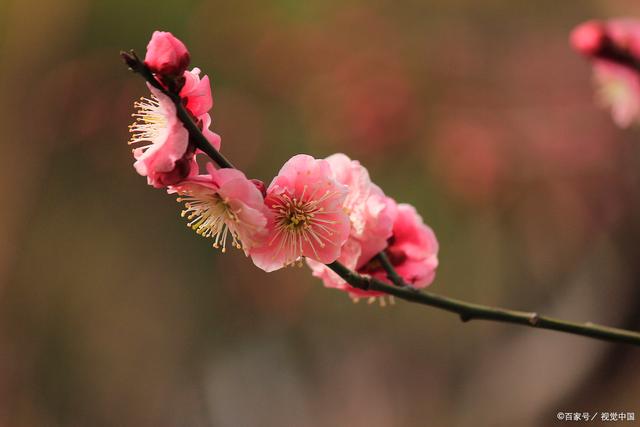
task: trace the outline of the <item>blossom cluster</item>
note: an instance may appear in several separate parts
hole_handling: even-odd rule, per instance
[[[593,64],[594,80],[598,90],[599,101],[606,107],[610,107],[615,123],[621,127],[627,127],[634,123],[640,122],[640,21],[626,18],[605,21],[593,20],[581,24],[572,31],[570,41],[574,49],[591,60]]]
[[[206,163],[202,172],[197,159],[201,153],[191,141],[189,133],[178,117],[176,103],[163,91],[148,83],[152,96],[136,102],[135,121],[130,127],[136,171],[147,178],[148,184],[178,195],[178,201],[184,203],[182,214],[196,233],[213,241],[213,246],[225,253],[228,244],[245,252],[259,268],[269,272],[291,265],[302,265],[304,261],[326,286],[348,292],[353,299],[382,297],[383,293],[353,288],[325,265],[337,261],[354,271],[390,283],[378,256],[382,251],[407,285],[417,288],[427,286],[433,281],[438,263],[438,245],[435,235],[412,206],[396,202],[372,182],[365,167],[343,154],[335,154],[321,160],[305,154],[295,155],[285,163],[267,188],[261,181],[248,179],[239,169],[217,168],[211,163]],[[191,118],[212,146],[220,151],[222,138],[209,129],[212,123],[210,112],[213,105],[209,78],[197,68],[188,71],[190,56],[184,44],[170,33],[155,31],[148,45],[144,63],[164,90],[175,93]]]

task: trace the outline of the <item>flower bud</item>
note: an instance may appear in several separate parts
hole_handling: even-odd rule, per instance
[[[571,32],[570,39],[571,45],[579,52],[585,55],[596,55],[602,47],[605,37],[605,29],[602,23],[597,21],[588,21],[578,26]]]
[[[144,63],[150,68],[152,72],[165,76],[177,77],[182,75],[189,65],[190,57],[188,50],[183,43],[169,32],[155,31],[148,45]]]

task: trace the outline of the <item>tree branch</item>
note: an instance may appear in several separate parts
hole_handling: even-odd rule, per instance
[[[539,315],[534,312],[517,311],[471,303],[415,289],[407,284],[397,273],[385,253],[381,252],[376,256],[385,270],[393,286],[374,278],[358,274],[336,261],[326,265],[354,288],[380,292],[408,301],[445,310],[459,315],[463,322],[478,319],[522,325],[542,329],[553,330],[602,340],[640,345],[640,333],[632,331],[593,324],[589,322],[581,324]],[[164,88],[147,67],[134,52],[121,52],[122,57],[131,70],[142,76],[145,80],[170,98],[176,106],[178,116],[188,130],[190,137],[197,147],[208,155],[222,168],[235,168],[232,164],[212,146],[195,123],[182,103],[179,95]]]
[[[374,278],[364,277],[353,272],[338,262],[335,262],[327,265],[331,269],[352,286],[359,289],[382,292],[411,302],[434,307],[458,314],[463,322],[478,319],[517,324],[542,329],[554,330],[603,340],[640,345],[640,333],[632,331],[598,325],[589,322],[581,324],[540,315],[534,312],[519,311],[481,305],[446,297],[429,292],[419,291],[407,285],[401,280],[401,286],[389,285]]]
[[[376,255],[376,257],[380,263],[387,274],[387,278],[395,285],[401,287],[408,286],[401,277],[396,271],[389,259],[384,251],[382,251]]]

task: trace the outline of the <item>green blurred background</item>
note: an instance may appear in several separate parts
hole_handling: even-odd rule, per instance
[[[569,49],[566,38],[574,25],[593,17],[640,16],[638,1],[417,1],[214,1],[152,2],[62,0],[0,1],[0,148],[0,184],[3,191],[0,228],[0,426],[553,426],[557,411],[634,411],[640,419],[640,354],[635,348],[513,326],[478,322],[463,324],[452,314],[400,302],[394,308],[352,304],[345,294],[325,288],[302,267],[265,274],[237,251],[223,255],[186,228],[174,198],[151,188],[133,171],[127,132],[133,100],[148,93],[141,80],[124,69],[117,52],[134,47],[142,55],[153,29],[170,30],[189,46],[193,63],[213,78],[214,129],[222,135],[223,152],[250,176],[269,181],[285,160],[299,152],[321,157],[340,151],[360,160],[387,194],[415,205],[439,237],[441,266],[431,290],[454,297],[640,330],[640,135],[638,129],[619,130],[595,103],[588,64]]]

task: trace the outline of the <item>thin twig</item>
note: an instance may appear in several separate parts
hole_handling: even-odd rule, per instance
[[[405,287],[407,285],[402,278],[396,271],[389,259],[384,251],[382,251],[376,255],[376,257],[380,263],[387,274],[387,278],[395,285],[401,287]]]
[[[381,292],[412,302],[437,308],[458,314],[463,322],[479,319],[523,325],[535,328],[553,330],[603,340],[640,345],[640,333],[632,331],[587,323],[576,323],[540,315],[534,312],[517,311],[467,302],[416,289],[406,284],[391,263],[385,253],[381,252],[377,256],[389,279],[395,285],[390,285],[374,278],[358,274],[336,261],[326,265],[352,286],[359,289]],[[121,55],[131,70],[141,75],[145,80],[171,98],[176,106],[178,116],[185,126],[196,146],[212,158],[220,167],[227,168],[235,167],[209,143],[184,107],[179,95],[166,90],[157,80],[143,62],[132,51],[128,53],[121,51]]]

